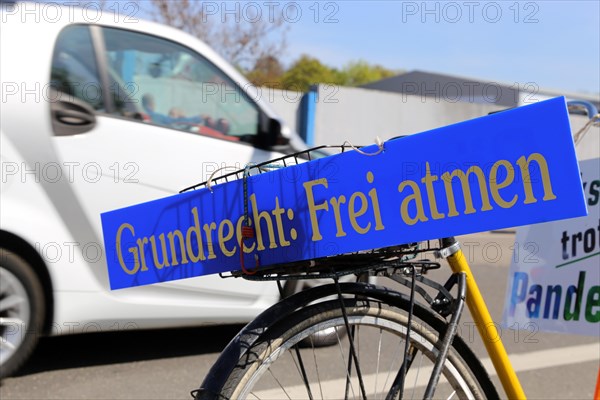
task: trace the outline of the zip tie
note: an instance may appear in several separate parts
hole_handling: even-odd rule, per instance
[[[593,116],[591,116],[587,123],[574,135],[574,140],[575,144],[578,144],[583,138],[591,126],[593,125],[595,126],[600,125],[600,113],[597,114]]]
[[[265,172],[269,172],[267,171],[283,168],[287,167],[286,166],[281,164],[265,164],[267,165],[260,166],[259,169]]]
[[[377,151],[373,153],[368,153],[361,150],[348,141],[346,141],[341,145],[344,146],[347,144],[353,149],[359,153],[359,154],[367,156],[374,156],[379,154],[384,151],[384,144],[378,135],[374,140],[378,147]]]
[[[212,185],[212,181],[217,173],[225,169],[238,168],[234,166],[225,166],[220,168],[219,168],[212,173],[206,183],[206,187],[211,191],[211,194],[213,192]]]

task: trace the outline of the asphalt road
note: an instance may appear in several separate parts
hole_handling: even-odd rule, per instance
[[[0,388],[0,399],[153,399],[190,398],[189,392],[197,387],[221,350],[236,333],[241,326],[222,326],[187,329],[176,329],[153,331],[120,332],[44,338],[30,361],[19,375],[2,381]],[[545,333],[539,331],[503,329],[502,337],[528,397],[532,399],[592,399],[598,373],[600,358],[599,338]],[[460,238],[464,244],[472,243],[466,253],[495,321],[501,320],[507,276],[514,235],[504,232],[473,235]],[[482,342],[473,332],[470,316],[466,315],[461,324],[462,336],[482,359],[487,359]],[[494,243],[487,246],[484,254],[485,243]],[[494,377],[498,387],[500,382]]]

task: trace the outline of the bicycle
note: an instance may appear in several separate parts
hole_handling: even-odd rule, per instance
[[[363,252],[270,266],[253,270],[233,271],[229,277],[241,277],[252,280],[272,280],[277,282],[280,292],[284,292],[282,282],[306,279],[332,279],[331,283],[294,294],[268,309],[247,325],[229,344],[208,373],[199,389],[191,393],[195,399],[212,399],[381,398],[439,398],[496,399],[499,394],[482,364],[457,333],[458,324],[466,301],[481,338],[495,338],[483,341],[506,395],[512,399],[524,399],[525,395],[469,266],[457,240],[453,237],[420,243],[414,243]],[[215,179],[219,180],[244,179],[253,171],[259,172],[277,162],[287,165],[311,158],[313,149],[250,167]],[[443,285],[426,277],[428,271],[441,268],[441,258],[446,260],[452,272]],[[409,289],[408,293],[372,283],[365,277],[385,277]],[[328,347],[315,344],[313,337],[324,332],[331,336],[334,344]],[[343,276],[357,276],[357,282],[340,282]],[[210,181],[183,190],[211,185]],[[330,146],[322,146],[315,150],[320,152]],[[590,118],[599,116],[587,111]],[[383,352],[390,347],[393,352]]]
[[[390,399],[410,390],[412,396],[428,398],[448,389],[462,398],[499,398],[498,394],[483,366],[461,338],[455,335],[466,300],[482,335],[498,336],[483,330],[495,328],[458,243],[454,238],[443,238],[435,246],[432,241],[410,244],[351,254],[270,266],[250,272],[244,267],[228,276],[256,280],[274,280],[284,294],[282,282],[306,279],[332,279],[332,283],[319,286],[291,295],[264,312],[245,327],[228,345],[193,396],[198,399],[229,398],[338,398],[352,396],[366,398],[384,393]],[[189,190],[235,179],[244,179],[253,172],[259,173],[279,162],[284,166],[297,163],[333,147],[323,146],[249,167],[185,189]],[[523,392],[509,361],[501,341],[485,341],[489,353],[510,398],[524,398]],[[442,285],[426,277],[427,271],[441,268],[440,262],[424,258],[427,253],[447,259],[453,272],[447,282]],[[411,290],[408,294],[370,283],[366,277],[387,277]],[[340,354],[342,368],[335,377],[330,361],[333,352]],[[399,343],[395,348],[404,354],[382,354],[382,348],[389,346],[392,340]],[[324,333],[329,335],[333,346],[324,346],[313,339],[317,333],[322,337]],[[375,366],[368,365],[364,359],[370,350],[377,350]],[[323,379],[342,386],[342,392],[330,393],[330,383],[324,388]],[[357,282],[339,282],[344,276],[357,275]],[[322,356],[328,359],[326,372],[318,363]],[[298,380],[290,376],[289,367],[299,374]],[[416,302],[415,293],[421,297],[428,306]],[[276,374],[275,369],[285,372]]]

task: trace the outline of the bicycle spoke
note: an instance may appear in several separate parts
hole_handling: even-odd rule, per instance
[[[356,371],[359,383],[360,392],[362,393],[363,400],[366,400],[366,392],[362,375],[357,357],[356,350],[354,346],[353,329],[350,328],[346,307],[344,305],[343,296],[340,288],[339,281],[336,276],[334,279],[338,297],[338,300],[340,304],[345,327],[347,331],[350,354],[349,358],[353,360],[356,367]]]
[[[397,394],[403,395],[399,389],[404,387],[405,379],[409,369],[411,366],[418,349],[410,343],[409,345],[410,347],[406,353],[406,357],[403,361],[401,366],[397,373],[396,377],[388,394],[387,399],[391,400],[395,398]]]
[[[347,374],[346,384],[345,395],[345,399],[347,399],[348,398],[349,388],[352,372],[352,344],[350,344],[348,351]],[[354,330],[354,326],[349,331],[348,336],[348,340],[351,341],[354,336],[354,335],[350,333]]]
[[[304,364],[298,345],[295,346],[295,350],[296,356],[297,356],[301,374],[310,400],[313,400],[313,396],[312,393],[304,365]]]
[[[377,355],[376,370],[374,388],[374,393],[377,394],[377,379],[379,375],[379,371],[381,352],[381,351],[383,330],[380,327],[379,331],[378,348]]]
[[[277,383],[284,393],[289,400],[293,400],[292,399],[285,389],[284,387],[276,376],[274,375],[272,370],[270,369],[272,368],[268,368],[268,370],[270,374]],[[255,397],[257,397],[256,394]]]
[[[417,386],[417,384],[419,376],[421,370],[422,364],[424,358],[424,354],[422,352],[419,358],[419,365],[416,371],[415,378],[413,386],[413,391],[412,389],[413,395],[412,393],[411,399],[414,399],[415,394]]]
[[[302,378],[304,387],[306,388],[308,396],[312,400],[312,395],[305,369],[303,363],[298,344],[293,347],[295,353],[290,352],[288,353],[297,371]],[[296,358],[294,358],[294,354],[296,354]],[[295,361],[297,357],[298,361]]]
[[[345,365],[343,367],[346,371],[346,376],[347,382],[351,380],[350,379],[346,366],[347,364],[344,354],[343,346],[337,328],[335,330],[339,349],[343,364]],[[352,385],[350,385],[350,389],[352,390],[353,398],[355,398],[355,394]],[[348,397],[348,394],[346,391],[345,399],[349,398]]]
[[[400,343],[396,346],[395,347],[395,351],[393,356],[391,359],[391,364],[389,368],[388,367],[388,372],[383,386],[384,390],[387,386],[391,374],[395,369],[394,367],[395,361],[399,359],[399,354],[403,344],[404,340],[401,336],[400,339]]]
[[[312,351],[315,370],[317,378],[317,382],[319,386],[319,390],[321,397],[321,399],[324,399],[323,391],[319,371],[319,369],[316,356],[315,347],[313,339],[313,336],[309,336],[309,339],[311,346]]]

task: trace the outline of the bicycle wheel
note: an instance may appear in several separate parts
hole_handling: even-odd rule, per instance
[[[218,397],[230,399],[304,399],[385,398],[396,377],[403,361],[408,319],[406,312],[401,309],[408,305],[404,301],[400,308],[389,306],[378,300],[343,299],[351,335],[337,334],[346,330],[340,301],[336,299],[302,308],[270,327],[243,354],[225,381]],[[445,329],[442,321],[422,307],[415,306],[409,339],[410,365],[406,374],[403,398],[422,398],[438,352],[436,346]],[[457,338],[450,351],[435,393],[435,398],[454,399],[473,399],[494,398],[498,396],[485,371],[461,340]],[[336,344],[325,348],[308,345],[314,332],[332,331]],[[354,350],[358,363],[354,362],[350,350],[350,336],[353,340]]]

